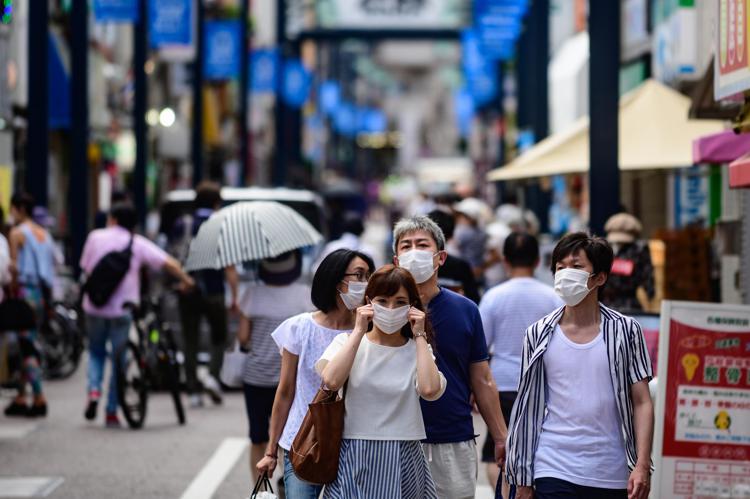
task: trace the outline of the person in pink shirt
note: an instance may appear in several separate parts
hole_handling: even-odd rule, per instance
[[[125,306],[130,303],[138,305],[140,301],[140,269],[145,266],[153,270],[164,270],[180,280],[182,288],[190,288],[194,284],[192,278],[184,272],[179,263],[147,238],[134,234],[137,218],[134,208],[128,203],[117,203],[112,207],[106,228],[94,230],[89,234],[84,247],[80,263],[83,272],[89,276],[97,264],[108,253],[125,249],[132,239],[132,255],[128,271],[107,303],[100,307],[95,306],[86,295],[83,302],[89,346],[88,383],[88,402],[84,417],[89,420],[95,419],[100,396],[107,351],[106,347],[109,340],[111,352],[115,352],[123,344],[127,341],[132,319],[130,312]],[[117,414],[117,382],[116,377],[113,372],[110,376],[110,382],[106,410],[106,426],[119,428],[120,424]]]

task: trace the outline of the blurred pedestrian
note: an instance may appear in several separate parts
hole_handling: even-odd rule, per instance
[[[256,477],[256,463],[262,459],[270,440],[269,427],[273,404],[280,379],[282,359],[272,334],[283,322],[291,317],[314,310],[310,286],[297,281],[301,275],[302,257],[300,250],[294,250],[273,258],[262,260],[259,265],[258,275],[260,282],[246,288],[242,294],[239,304],[240,312],[240,322],[237,340],[247,354],[243,376],[243,382],[246,410],[249,423],[251,473]]]
[[[53,240],[48,231],[31,219],[35,200],[27,193],[16,193],[11,200],[11,225],[15,225],[10,232],[9,243],[10,249],[11,293],[26,300],[34,310],[40,325],[47,307],[51,306],[51,290],[54,284],[55,272],[55,249]],[[6,416],[47,416],[47,405],[42,386],[41,350],[37,342],[38,329],[16,332],[22,359],[22,367],[23,375],[18,387],[18,394],[5,410]],[[26,384],[31,385],[33,396],[32,405],[28,407],[26,397]]]
[[[456,213],[456,225],[454,234],[459,251],[459,256],[469,262],[473,270],[475,277],[480,278],[484,270],[485,256],[485,249],[487,237],[483,227],[488,215],[488,206],[477,198],[467,198],[453,206]]]
[[[448,381],[446,393],[435,402],[421,401],[426,431],[424,446],[439,498],[450,499],[474,498],[476,485],[477,457],[472,414],[472,395],[495,443],[495,455],[498,465],[502,466],[505,452],[506,427],[502,418],[496,387],[488,363],[489,357],[478,307],[468,298],[438,286],[438,268],[446,262],[445,236],[436,223],[424,215],[400,220],[393,229],[394,261],[412,274],[418,286],[421,302],[426,306],[435,337],[437,365]]]
[[[608,306],[624,313],[643,310],[643,305],[638,297],[638,288],[642,289],[649,300],[653,299],[655,294],[654,283],[654,272],[647,243],[639,240],[642,229],[640,221],[635,217],[627,213],[618,213],[607,220],[605,227],[608,241],[614,250],[614,259],[607,285],[602,291],[602,302]]]
[[[178,261],[168,255],[156,245],[144,237],[134,233],[137,222],[137,213],[129,202],[120,202],[113,205],[109,213],[107,227],[92,231],[85,242],[80,263],[82,271],[90,277],[99,263],[112,252],[120,252],[129,247],[131,252],[129,266],[121,281],[106,303],[100,306],[94,305],[88,295],[84,293],[83,308],[85,313],[89,352],[87,404],[84,415],[87,420],[95,420],[101,394],[108,344],[111,359],[127,340],[133,318],[129,305],[139,305],[141,294],[141,270],[144,266],[155,270],[163,270],[180,280],[184,289],[190,288],[194,283],[191,277],[183,271]],[[105,426],[116,428],[121,426],[117,413],[118,401],[117,378],[113,360],[105,416]]]
[[[222,392],[218,379],[228,336],[227,317],[227,309],[225,301],[225,275],[229,283],[231,299],[230,310],[237,311],[238,278],[234,266],[224,270],[206,269],[190,272],[197,286],[191,292],[180,296],[179,301],[180,319],[184,345],[186,384],[191,407],[197,408],[203,405],[202,391],[205,390],[215,404],[222,404]],[[197,186],[192,217],[188,225],[192,238],[196,235],[201,226],[217,210],[222,206],[220,186],[214,182],[204,181]],[[207,321],[210,331],[210,351],[209,372],[199,383],[197,372],[201,325],[203,317]]]
[[[369,303],[358,308],[355,325],[351,334],[343,333],[336,336],[316,365],[325,385],[332,390],[345,389],[345,416],[337,479],[325,487],[324,497],[345,499],[359,497],[390,499],[394,497],[438,498],[428,463],[420,444],[426,435],[419,400],[436,401],[445,393],[446,380],[437,367],[431,346],[431,329],[414,279],[406,270],[387,264],[372,275],[365,293]]]
[[[444,263],[440,269],[438,277],[438,285],[465,296],[475,303],[479,303],[480,297],[478,284],[469,263],[465,260],[451,254],[450,250],[447,250],[447,255]],[[452,214],[443,210],[437,209],[430,212],[427,216],[437,224],[443,232],[446,239],[446,247],[453,236],[455,225],[455,220]]]
[[[4,298],[5,287],[11,283],[11,267],[10,248],[6,237],[5,226],[5,217],[2,209],[0,206],[0,303]]]
[[[314,272],[326,256],[339,249],[347,249],[361,252],[369,256],[374,262],[377,252],[362,241],[362,235],[364,232],[364,226],[361,214],[353,212],[347,212],[343,215],[342,228],[343,232],[340,238],[329,242],[325,245],[313,267]]]
[[[501,408],[506,425],[510,423],[510,415],[516,399],[519,379],[521,372],[521,359],[524,334],[527,328],[564,304],[552,288],[534,278],[534,272],[539,262],[539,244],[535,237],[526,233],[514,232],[505,239],[503,250],[503,263],[509,280],[487,291],[483,297],[479,307],[487,343],[492,355],[490,363],[492,373],[498,389]],[[490,484],[494,489],[500,470],[494,460],[494,442],[487,437],[482,452],[482,461],[487,463],[487,473]]]
[[[321,384],[321,379],[314,365],[337,335],[350,333],[354,325],[356,309],[363,304],[368,279],[375,269],[371,258],[363,253],[346,249],[338,249],[323,259],[313,278],[311,293],[311,300],[317,311],[297,315],[283,322],[271,335],[281,353],[281,372],[271,415],[269,440],[265,450],[265,455],[256,465],[258,472],[271,476],[277,464],[279,447],[283,450],[284,487],[286,497],[290,499],[316,499],[323,487],[305,482],[295,475],[289,457],[289,450],[311,403]]]
[[[517,499],[577,498],[616,498],[647,499],[650,486],[651,452],[654,413],[648,387],[652,374],[652,366],[641,328],[637,322],[600,304],[599,291],[606,283],[613,258],[612,250],[606,240],[578,232],[563,237],[553,251],[551,269],[555,276],[555,290],[565,305],[529,327],[525,334],[518,398],[512,413],[509,432],[507,473],[510,485],[517,487]]]

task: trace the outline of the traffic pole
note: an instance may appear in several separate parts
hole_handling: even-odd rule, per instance
[[[135,165],[132,180],[132,189],[135,207],[141,227],[145,227],[145,223],[147,211],[146,190],[146,170],[148,153],[147,124],[145,120],[147,101],[147,76],[145,70],[148,47],[148,17],[147,0],[138,0],[139,15],[134,27],[134,59],[133,66],[135,86],[133,113],[133,124],[136,146]]]
[[[49,37],[48,33],[49,13],[48,1],[28,2],[28,133],[26,147],[26,164],[24,181],[26,190],[34,197],[36,205],[46,207],[48,203],[49,163],[48,157],[49,151],[49,139],[48,116],[49,107],[48,94],[48,75]]]
[[[203,84],[204,81],[202,64],[204,48],[204,33],[205,7],[202,0],[197,0],[197,34],[195,58],[193,68],[193,107],[191,145],[191,149],[193,168],[192,182],[194,187],[198,185],[203,179]]]
[[[589,31],[590,41],[589,102],[590,116],[589,139],[590,160],[589,177],[589,225],[592,233],[603,235],[606,220],[620,210],[620,182],[618,158],[618,135],[620,44],[620,1],[589,1]]]

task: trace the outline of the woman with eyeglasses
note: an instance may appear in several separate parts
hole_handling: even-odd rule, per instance
[[[374,264],[370,257],[358,251],[339,249],[330,254],[322,261],[313,278],[311,293],[312,302],[318,311],[298,315],[283,322],[271,335],[281,351],[281,373],[271,413],[269,438],[264,457],[258,461],[256,467],[259,473],[272,474],[277,464],[279,447],[283,450],[285,496],[289,499],[317,498],[323,487],[302,481],[295,475],[288,457],[288,452],[308,409],[321,383],[321,378],[313,366],[336,336],[340,334],[349,334],[354,326],[356,309],[363,303],[368,278],[374,270]]]
[[[446,380],[437,368],[431,345],[431,332],[415,281],[409,271],[387,264],[372,275],[365,292],[368,304],[358,308],[355,326],[351,334],[337,336],[325,351],[316,365],[326,386],[333,391],[345,386],[345,416],[337,479],[326,487],[324,497],[334,499],[365,497],[369,499],[411,499],[438,498],[428,463],[420,443],[426,436],[419,398],[432,401],[439,399],[445,391]]]

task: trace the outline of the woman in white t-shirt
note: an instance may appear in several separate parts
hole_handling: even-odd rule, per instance
[[[436,365],[430,344],[431,333],[414,279],[407,270],[387,264],[372,275],[366,290],[368,304],[358,308],[354,331],[349,335],[338,335],[324,353],[316,365],[326,386],[333,391],[345,386],[345,419],[337,479],[325,488],[324,497],[346,499],[354,497],[397,499],[437,498],[435,487],[420,441],[426,437],[419,398],[435,401],[445,392],[446,382]]]
[[[297,433],[308,408],[321,384],[321,379],[315,368],[315,364],[336,335],[349,333],[354,325],[356,308],[362,304],[367,280],[375,267],[370,257],[360,252],[346,249],[339,249],[328,255],[321,263],[314,276],[310,293],[313,305],[319,310],[313,313],[303,313],[284,321],[271,335],[281,353],[281,374],[272,409],[270,424],[270,434],[264,457],[257,462],[257,471],[271,475],[277,464],[278,448],[283,449],[285,494],[288,499],[316,499],[323,487],[305,482],[296,477],[288,457],[288,451]]]

